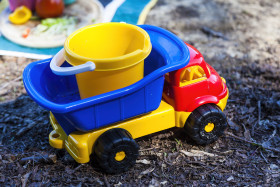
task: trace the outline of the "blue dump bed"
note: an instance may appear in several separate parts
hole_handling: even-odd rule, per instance
[[[84,99],[80,99],[75,76],[60,76],[53,74],[49,66],[50,59],[34,62],[28,65],[25,69],[23,75],[23,79],[25,87],[28,93],[39,105],[52,112],[59,123],[67,134],[69,134],[74,131],[87,131],[95,129],[152,111],[158,108],[161,101],[164,81],[164,74],[184,67],[189,63],[189,51],[185,44],[177,37],[173,34],[156,26],[140,25],[150,35],[152,46],[152,50],[149,56],[145,59],[144,70],[144,78],[141,80],[127,87],[99,95]],[[67,66],[66,62],[63,66]]]

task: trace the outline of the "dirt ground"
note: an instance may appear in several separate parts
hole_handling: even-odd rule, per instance
[[[146,23],[163,27],[171,31],[200,50],[208,62],[226,79],[230,94],[227,107],[225,111],[229,121],[229,125],[224,135],[216,142],[206,146],[198,146],[189,139],[181,129],[174,129],[147,136],[137,140],[140,147],[140,156],[135,167],[125,173],[117,175],[105,175],[92,163],[80,165],[73,160],[66,151],[53,149],[48,142],[48,135],[51,130],[48,118],[48,112],[41,108],[28,97],[23,87],[21,75],[24,67],[34,60],[30,59],[0,56],[0,186],[135,186],[233,186],[280,186],[280,54],[280,0],[198,0],[194,1],[188,0],[159,0],[156,6],[148,15]]]

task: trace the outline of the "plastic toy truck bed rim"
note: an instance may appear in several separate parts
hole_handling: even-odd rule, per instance
[[[77,101],[65,104],[59,104],[55,103],[40,95],[40,94],[35,88],[32,83],[30,74],[33,68],[44,63],[49,63],[51,59],[49,59],[31,63],[25,69],[23,73],[24,85],[28,93],[37,103],[43,107],[56,113],[64,113],[73,111],[92,106],[92,105],[118,98],[123,96],[134,92],[143,87],[152,81],[163,75],[168,72],[173,71],[185,67],[188,63],[190,58],[189,51],[186,45],[180,39],[170,32],[155,26],[141,25],[140,27],[147,31],[150,36],[152,45],[157,51],[163,55],[167,64],[159,68],[143,78],[143,79],[127,87],[121,89],[106,93],[100,95]]]

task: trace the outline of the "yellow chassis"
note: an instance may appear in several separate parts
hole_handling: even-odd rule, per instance
[[[50,133],[49,138],[50,145],[55,148],[61,149],[65,148],[75,160],[79,163],[84,163],[89,162],[91,153],[93,152],[93,146],[96,140],[101,134],[110,129],[115,128],[122,128],[127,130],[131,135],[133,139],[134,139],[150,134],[170,128],[175,127],[175,121],[174,108],[170,105],[163,101],[162,101],[158,109],[148,114],[141,116],[119,123],[114,124],[88,132],[84,132],[76,131],[67,136],[56,120],[52,114],[50,116],[51,123],[54,130]]]
[[[51,124],[54,130],[49,134],[49,141],[51,146],[55,148],[60,149],[65,148],[75,160],[79,163],[85,163],[90,161],[90,156],[93,151],[94,144],[97,139],[101,134],[110,129],[115,128],[121,128],[127,130],[131,135],[133,139],[134,139],[150,134],[174,127],[178,127],[182,128],[184,126],[185,122],[191,113],[189,112],[176,112],[172,106],[161,100],[161,103],[158,109],[148,114],[136,117],[123,122],[112,124],[112,125],[86,132],[76,131],[67,136],[52,114],[50,112],[50,118]],[[217,105],[223,110],[227,104],[228,94],[225,98],[221,99]]]

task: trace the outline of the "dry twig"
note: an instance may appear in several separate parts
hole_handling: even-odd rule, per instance
[[[42,155],[40,156],[36,156],[26,157],[19,160],[20,163],[23,164],[29,161],[40,162],[51,162],[55,163],[57,160],[57,159],[56,155]]]
[[[260,125],[261,115],[261,103],[262,102],[258,101],[258,125]]]
[[[248,140],[242,138],[234,135],[232,133],[226,132],[225,133],[225,134],[239,140],[243,141],[247,143],[253,144],[261,147],[261,148],[269,150],[280,153],[280,150],[274,148],[263,146],[262,144],[258,143]]]
[[[81,164],[78,166],[73,170],[74,172],[83,166],[85,164]]]
[[[210,27],[203,26],[201,29],[202,32],[206,34],[214,37],[221,38],[225,40],[229,40],[228,39],[223,33],[215,31],[214,30],[209,28]]]
[[[147,165],[151,164],[151,162],[145,159],[141,160],[136,160],[136,163],[141,163]]]
[[[253,124],[251,131],[252,136],[254,136],[254,132],[255,126],[257,123],[260,127],[261,113],[261,103],[262,102],[258,101],[258,118],[257,122]]]
[[[21,79],[22,79],[22,75],[10,81],[3,84],[0,88],[0,94],[4,94],[3,90],[5,88],[9,86],[11,86],[17,81]],[[3,93],[1,93],[2,91]]]
[[[260,153],[262,157],[265,161],[268,165],[268,162],[266,158],[264,156],[261,150]]]
[[[192,150],[189,152],[184,150],[180,150],[180,152],[187,156],[192,157],[199,157],[208,156],[213,157],[216,155],[214,154],[202,151],[196,150]]]
[[[145,175],[150,173],[154,171],[155,168],[151,167],[147,169],[143,171],[142,171],[138,177],[139,179],[143,177]]]
[[[7,126],[5,124],[3,125],[2,135],[0,136],[0,145],[2,145],[2,141],[3,141],[4,135],[6,131]],[[1,125],[1,124],[0,124]],[[2,126],[1,126],[2,127]]]
[[[270,141],[276,134],[277,130],[276,126],[272,124],[270,125],[272,125],[274,129],[272,134],[270,136],[267,141],[266,140],[263,144]]]
[[[246,140],[255,142],[255,141],[251,136],[250,131],[246,128],[244,124],[242,124],[242,125],[244,129],[244,136]]]
[[[20,137],[21,136],[31,129],[32,129],[33,125],[34,127],[36,123],[31,123],[26,127],[24,127],[21,129],[16,133],[16,137]]]
[[[110,185],[105,174],[103,175],[104,179],[104,180],[106,187],[110,187]]]
[[[152,150],[160,148],[161,147],[151,147],[153,148],[141,149],[140,148],[139,152]]]
[[[25,174],[21,180],[22,182],[22,187],[26,187],[28,180],[28,179],[32,172],[29,172]]]

